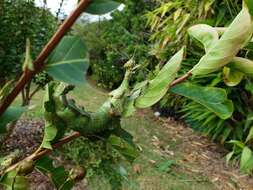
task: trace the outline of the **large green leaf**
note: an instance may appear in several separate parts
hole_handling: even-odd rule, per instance
[[[87,9],[85,9],[85,12],[92,14],[99,15],[105,14],[114,10],[118,8],[121,4],[121,3],[110,0],[92,0],[91,4],[89,5]]]
[[[192,100],[197,102],[205,107],[214,113],[222,119],[227,119],[232,116],[233,110],[233,105],[232,101],[227,99],[227,95],[225,90],[220,88],[212,87],[204,87],[196,85],[189,83],[183,83],[178,85],[177,85],[169,90],[172,92],[186,97]]]
[[[85,81],[85,74],[88,68],[87,49],[84,43],[80,37],[76,36],[65,36],[56,48],[52,53],[48,59],[46,66],[46,70],[48,73],[50,75],[57,80],[71,84],[78,85],[82,85]]]
[[[234,57],[231,61],[227,66],[230,68],[235,69],[242,72],[242,73],[246,73],[245,74],[253,76],[253,62],[251,60],[244,58],[238,57]]]
[[[227,68],[229,67],[224,67],[223,70],[223,77],[224,83],[228,86],[232,87],[237,85],[242,81],[244,74],[241,72],[235,69]]]
[[[199,25],[195,25],[189,28],[188,31],[189,35],[194,38],[200,42],[201,42],[204,47],[206,52],[210,49],[211,49],[212,45],[213,45],[219,40],[219,36],[217,31],[212,27],[208,25],[204,24],[197,24]]]
[[[56,79],[60,81],[65,82],[69,84],[78,85],[83,85],[85,81],[85,72],[83,71],[87,70],[88,66],[88,60],[86,59],[78,59],[80,60],[75,60],[59,62],[55,64],[49,65],[47,67],[47,73]]]
[[[194,66],[194,67],[191,71],[193,75],[204,75],[218,70],[228,63],[235,57],[238,52],[250,38],[252,34],[252,19],[249,13],[247,8],[243,8],[242,10],[234,20],[232,23],[217,42],[212,45],[210,50],[201,58],[198,64]]]
[[[166,93],[170,87],[170,83],[176,78],[177,73],[180,68],[182,60],[183,60],[184,52],[184,48],[182,48],[179,52],[175,54],[161,70],[155,78],[149,82],[147,88],[144,89],[141,96],[137,98],[135,102],[135,106],[138,108],[144,108],[149,107],[153,105],[159,101]]]
[[[25,107],[16,107],[12,106],[8,108],[2,116],[0,116],[0,134],[6,132],[6,125],[9,123],[18,119],[26,109]]]
[[[253,157],[252,152],[246,145],[243,149],[241,156],[240,163],[240,169],[245,172],[248,173],[250,173],[252,171],[253,167]]]

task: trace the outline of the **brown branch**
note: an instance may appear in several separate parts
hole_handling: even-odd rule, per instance
[[[178,84],[183,82],[189,78],[192,74],[191,72],[187,72],[186,74],[175,80],[170,84],[170,87],[172,87]]]
[[[53,146],[52,144],[53,149],[55,149],[59,148],[63,145],[81,136],[82,135],[78,132],[76,132],[72,133],[72,134],[61,139],[56,143]],[[31,158],[34,162],[35,161],[41,158],[46,155],[47,155],[53,151],[54,150],[47,149],[43,149],[40,151]]]
[[[0,106],[0,116],[2,115],[9,106],[12,103],[28,82],[32,79],[34,75],[40,72],[44,69],[44,63],[47,58],[54,49],[58,44],[74,23],[83,11],[83,10],[89,6],[90,0],[81,0],[77,7],[71,14],[63,23],[41,52],[33,63],[34,67],[35,70],[33,71],[26,69],[22,75],[14,88],[10,93],[3,101]]]
[[[37,152],[37,151],[31,155],[27,157],[22,160],[11,166],[7,169],[6,168],[5,173],[7,173],[15,169],[25,160],[30,160],[35,161],[51,153],[54,150],[46,149],[41,149],[41,150]],[[53,146],[52,144],[53,149],[55,149],[59,148],[63,145],[81,136],[82,135],[78,132],[77,132],[72,133],[72,134],[61,139],[56,143]]]

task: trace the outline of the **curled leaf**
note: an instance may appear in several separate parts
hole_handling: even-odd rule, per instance
[[[54,140],[57,134],[57,129],[54,125],[48,124],[46,123],[45,127],[43,140],[41,146],[44,148],[48,149],[52,149],[51,142],[52,141]]]
[[[213,44],[210,50],[202,57],[197,65],[195,65],[191,71],[193,75],[203,75],[208,74],[214,72],[218,70],[227,64],[235,57],[238,52],[250,38],[252,34],[252,19],[250,14],[249,13],[247,8],[243,8],[242,10],[234,20],[222,36],[217,42]]]
[[[241,72],[237,70],[226,67],[224,67],[223,70],[223,75],[224,83],[228,86],[232,87],[237,85],[242,81],[244,74]]]
[[[216,30],[212,27],[208,25],[204,24],[197,24],[199,25],[195,25],[189,28],[188,31],[189,35],[197,40],[202,43],[204,47],[206,52],[210,49],[211,49],[211,46],[215,44],[219,39],[219,36]]]
[[[228,65],[229,68],[235,69],[242,72],[243,73],[248,75],[252,75],[253,77],[253,61],[250,60],[245,58],[238,57],[234,57],[230,63]]]

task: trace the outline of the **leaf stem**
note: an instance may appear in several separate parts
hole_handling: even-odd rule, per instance
[[[170,84],[170,87],[172,87],[178,84],[183,82],[189,78],[192,74],[191,72],[187,72],[186,74],[175,80]]]

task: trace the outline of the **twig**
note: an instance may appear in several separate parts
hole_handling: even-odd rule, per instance
[[[29,100],[31,100],[34,95],[42,88],[39,84],[34,91],[33,90],[29,97]]]
[[[34,67],[34,71],[29,71],[31,70],[26,69],[22,75],[14,88],[11,92],[3,101],[0,106],[0,116],[4,113],[9,106],[14,100],[22,90],[25,86],[33,77],[36,74],[43,70],[45,65],[44,64],[45,61],[50,54],[58,44],[80,15],[83,11],[83,10],[89,6],[90,0],[81,0],[77,7],[71,14],[63,23],[51,39],[38,56],[36,60],[33,63]]]
[[[59,148],[63,145],[81,136],[82,135],[78,132],[76,132],[72,133],[72,134],[61,139],[56,143],[53,146],[52,144],[53,149],[55,149]],[[54,150],[47,149],[43,149],[31,158],[34,162],[35,161],[41,158],[46,155],[47,155],[53,151]]]
[[[5,173],[7,173],[17,168],[21,162],[22,163],[25,160],[30,160],[35,161],[47,155],[53,151],[54,150],[46,149],[41,149],[41,150],[37,152],[37,151],[31,155],[27,157],[15,164],[11,166],[7,169],[6,168]],[[62,146],[62,145],[67,143],[81,136],[82,135],[78,132],[74,132],[74,133],[61,139],[56,143],[53,146],[52,144],[53,149],[56,149]]]

